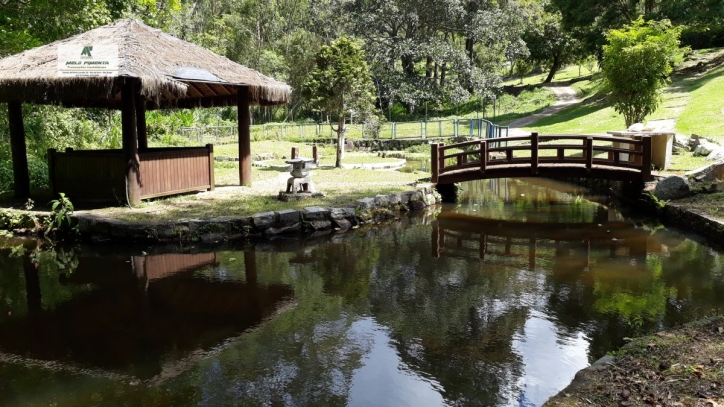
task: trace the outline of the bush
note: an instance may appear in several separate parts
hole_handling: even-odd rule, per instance
[[[31,189],[36,189],[49,188],[49,176],[47,163],[34,157],[28,157],[28,165]],[[3,160],[0,164],[0,192],[12,191],[14,187],[14,178],[12,165],[12,161],[8,160]]]

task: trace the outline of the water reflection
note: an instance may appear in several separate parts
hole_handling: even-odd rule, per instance
[[[218,265],[215,253],[181,254],[172,253],[146,256],[80,256],[77,267],[70,274],[58,273],[57,282],[61,287],[85,287],[83,291],[64,301],[43,305],[44,290],[41,286],[39,264],[31,262],[28,257],[22,258],[26,289],[27,312],[16,306],[0,324],[0,348],[5,354],[20,355],[28,360],[57,361],[56,368],[72,371],[93,371],[95,375],[159,382],[175,376],[192,367],[204,356],[203,352],[255,326],[291,299],[293,292],[289,287],[281,285],[257,286],[255,279],[256,269],[246,268],[246,281],[208,279],[202,271]]]
[[[0,256],[0,330],[34,345],[0,343],[3,354],[17,357],[0,363],[0,405],[98,405],[122,398],[128,405],[285,405],[361,406],[366,405],[424,406],[451,405],[521,406],[538,405],[567,384],[576,371],[623,343],[623,337],[651,332],[707,315],[712,308],[724,308],[724,258],[719,252],[675,232],[623,217],[614,206],[567,187],[501,180],[492,185],[489,181],[465,185],[461,204],[442,208],[437,216],[411,217],[392,225],[323,238],[267,242],[184,253],[162,252],[140,257],[138,252],[97,253],[84,247],[78,254],[78,268],[63,278],[52,268],[36,268],[25,259]],[[148,379],[135,387],[121,378],[28,364],[32,356]],[[30,321],[35,313],[48,321],[62,346],[49,345],[15,320]],[[117,355],[110,345],[94,355],[83,335],[125,350]],[[60,333],[63,325],[75,333]],[[177,375],[164,375],[173,366]]]

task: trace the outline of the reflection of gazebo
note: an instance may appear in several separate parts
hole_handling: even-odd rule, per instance
[[[289,86],[188,42],[183,41],[130,18],[0,60],[0,102],[8,102],[9,120],[16,196],[25,197],[29,195],[29,180],[21,103],[58,104],[69,107],[84,107],[120,109],[122,113],[122,149],[80,152],[68,151],[49,155],[51,182],[54,192],[65,192],[73,199],[73,192],[84,200],[107,200],[127,195],[129,203],[136,204],[143,198],[213,187],[213,150],[210,146],[204,149],[148,148],[145,119],[146,109],[207,107],[236,105],[238,109],[240,180],[241,185],[251,185],[251,167],[249,125],[249,104],[271,105],[287,103],[292,92]],[[118,76],[92,77],[60,76],[58,68],[59,47],[78,46],[78,54],[89,45],[98,47],[118,45]]]
[[[78,257],[78,266],[72,273],[59,277],[61,284],[71,289],[88,288],[50,306],[43,306],[43,295],[54,298],[53,285],[41,288],[37,270],[29,261],[25,262],[26,289],[28,294],[27,314],[19,314],[0,322],[0,363],[11,362],[128,381],[142,380],[149,384],[157,384],[193,368],[201,360],[270,318],[295,306],[293,288],[280,284],[257,284],[253,251],[245,255],[245,279],[219,278],[202,273],[219,265],[215,253],[173,253],[139,256],[86,254]]]

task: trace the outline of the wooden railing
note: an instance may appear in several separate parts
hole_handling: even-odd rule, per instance
[[[520,136],[499,138],[492,140],[484,139],[448,145],[442,144],[431,144],[432,163],[432,183],[450,183],[475,179],[542,176],[554,178],[585,177],[647,181],[651,180],[651,137],[646,137],[635,139],[607,136],[583,135],[541,135],[533,133],[529,136]],[[601,152],[606,153],[604,157],[596,157]],[[551,150],[556,153],[551,155],[544,153]]]
[[[53,195],[63,191],[73,202],[125,202],[126,196],[125,170],[121,149],[99,150],[85,150],[77,151],[70,148],[61,153],[53,149],[48,150],[48,157],[50,184]],[[172,148],[149,148],[139,152],[141,183],[141,195],[143,199],[200,190],[213,190],[215,186],[214,181],[214,168],[213,145],[209,144],[204,147]]]

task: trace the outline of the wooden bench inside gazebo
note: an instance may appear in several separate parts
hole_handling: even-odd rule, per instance
[[[22,112],[22,103],[54,104],[69,107],[119,109],[122,117],[122,144],[120,149],[75,151],[71,149],[47,152],[52,194],[63,192],[74,202],[125,202],[135,206],[143,199],[214,188],[213,146],[186,148],[148,148],[145,114],[147,110],[160,109],[236,106],[238,110],[239,172],[240,185],[251,186],[250,116],[249,108],[253,103],[266,106],[287,103],[292,92],[289,86],[200,47],[176,38],[133,19],[125,19],[69,38],[29,50],[0,60],[0,101],[8,104],[9,122],[16,198],[30,197],[30,186]],[[75,75],[62,72],[61,50],[76,49],[79,56],[89,47],[101,48],[105,46],[118,48],[117,71],[93,72],[91,76]]]

